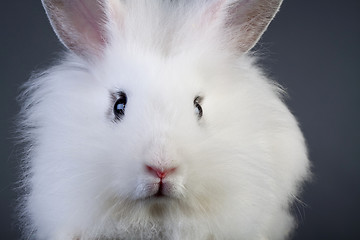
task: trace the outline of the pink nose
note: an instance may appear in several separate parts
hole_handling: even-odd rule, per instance
[[[149,172],[158,177],[161,179],[165,178],[167,175],[172,173],[176,171],[176,168],[163,169],[161,170],[158,168],[147,165],[146,164],[146,168]]]

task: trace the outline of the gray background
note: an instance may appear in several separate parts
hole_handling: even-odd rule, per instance
[[[308,206],[293,210],[298,218],[300,226],[296,233],[295,239],[330,239],[343,240],[360,239],[360,129],[359,125],[360,119],[360,73],[360,26],[360,0],[337,0],[295,1],[285,0],[281,11],[264,36],[259,47],[267,55],[261,62],[277,80],[287,88],[290,96],[287,103],[299,120],[308,143],[315,176],[313,183],[306,186],[302,199]],[[17,227],[12,225],[14,200],[16,196],[13,190],[16,177],[16,167],[17,161],[11,136],[11,129],[14,129],[13,121],[19,108],[15,100],[19,87],[30,75],[33,70],[45,67],[53,60],[62,49],[50,27],[39,0],[35,1],[24,0],[20,1],[3,1],[0,10],[0,81],[1,87],[0,158],[0,239],[10,240],[19,238]]]

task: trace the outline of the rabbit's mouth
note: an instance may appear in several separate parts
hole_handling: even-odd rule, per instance
[[[155,200],[168,201],[172,199],[179,199],[183,197],[184,195],[184,187],[182,187],[182,184],[179,184],[179,181],[174,179],[157,179],[154,183],[154,181],[143,182],[139,184],[138,185],[135,191],[135,193],[136,197],[140,200]]]
[[[160,182],[154,185],[153,184],[152,194],[148,196],[149,198],[158,199],[174,198],[178,198],[180,197],[177,188],[174,183],[160,181]]]
[[[165,189],[164,184],[162,181],[160,181],[157,187],[158,189],[156,193],[150,196],[151,197],[155,198],[159,198],[168,197],[168,195],[167,195],[165,190],[163,189]]]
[[[139,176],[134,193],[136,199],[141,200],[145,199],[158,200],[162,199],[164,200],[175,199],[179,199],[184,197],[184,191],[183,178],[181,173],[178,169],[174,167],[170,168],[162,168],[146,165],[145,172]]]

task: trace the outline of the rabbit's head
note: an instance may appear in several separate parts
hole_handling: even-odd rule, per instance
[[[25,96],[28,102],[24,108],[27,126],[33,142],[31,158],[31,191],[27,205],[35,222],[44,235],[57,227],[74,229],[80,235],[146,232],[191,232],[200,236],[209,232],[214,236],[245,236],[252,240],[254,236],[284,234],[287,230],[273,230],[277,221],[288,228],[290,221],[287,212],[288,204],[296,194],[298,185],[306,175],[308,163],[303,138],[295,120],[281,100],[281,89],[266,78],[256,66],[248,52],[255,44],[279,8],[281,0],[267,1],[258,0],[244,1],[217,0],[211,1],[89,1],[66,1],[42,0],[57,36],[70,51],[62,62],[32,81]],[[199,230],[191,231],[193,223]],[[49,222],[55,211],[56,217]]]

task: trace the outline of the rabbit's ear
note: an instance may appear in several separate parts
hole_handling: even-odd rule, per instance
[[[42,2],[53,28],[61,42],[69,49],[76,53],[78,55],[88,57],[101,55],[103,49],[109,39],[106,25],[112,16],[110,16],[113,10],[115,11],[117,6],[111,6],[117,3],[112,0],[108,1],[104,0],[42,0]]]
[[[283,0],[215,0],[214,2],[207,12],[211,14],[212,17],[223,22],[221,25],[225,28],[226,34],[234,45],[238,49],[242,52],[247,52],[256,44],[278,11]]]

